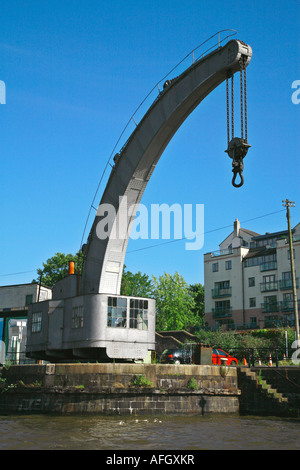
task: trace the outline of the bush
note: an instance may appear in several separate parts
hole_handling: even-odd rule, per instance
[[[209,344],[213,347],[217,347],[228,351],[235,348],[246,349],[254,348],[256,349],[265,348],[274,349],[276,348],[281,349],[285,349],[286,346],[285,331],[287,331],[289,349],[291,346],[295,337],[295,333],[293,329],[289,328],[268,329],[255,330],[248,333],[243,333],[223,332],[221,329],[216,331],[210,331],[200,330],[196,335],[199,342]]]

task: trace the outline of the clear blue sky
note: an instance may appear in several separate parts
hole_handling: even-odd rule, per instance
[[[203,254],[218,249],[219,243],[229,234],[234,220],[238,217],[243,227],[262,233],[286,229],[286,219],[281,200],[288,198],[297,204],[291,211],[293,226],[300,222],[299,157],[299,120],[300,106],[292,103],[292,81],[300,80],[299,59],[299,28],[300,0],[251,1],[151,0],[136,1],[56,0],[2,0],[0,7],[1,25],[0,48],[0,79],[6,83],[6,105],[0,105],[0,147],[1,151],[0,196],[1,231],[0,260],[0,285],[31,282],[42,263],[57,252],[74,253],[78,251],[88,211],[104,167],[128,119],[151,88],[192,49],[219,30],[230,28],[238,30],[237,37],[253,47],[253,58],[247,70],[248,84],[248,140],[252,146],[245,160],[245,185],[237,190],[231,186],[231,161],[223,151],[227,148],[225,83],[220,86],[206,98],[181,127],[163,154],[141,201],[148,207],[153,203],[205,204],[205,245],[201,251],[186,251],[184,242],[180,241],[147,249],[158,241],[144,240],[130,241],[126,258],[127,268],[134,272],[139,270],[149,275],[179,272],[190,283],[203,282]],[[96,202],[100,202],[102,188]]]

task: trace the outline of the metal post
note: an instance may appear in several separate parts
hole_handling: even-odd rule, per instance
[[[294,312],[295,318],[296,340],[300,339],[299,333],[299,329],[298,306],[297,297],[296,282],[294,264],[293,248],[292,235],[290,220],[290,214],[289,207],[295,207],[295,202],[287,200],[283,201],[283,207],[284,205],[287,209],[287,215],[286,213],[288,225],[289,239],[290,260],[292,280],[293,298]]]
[[[40,276],[39,284],[38,293],[37,302],[41,301],[40,300],[40,293],[42,281],[42,273]]]

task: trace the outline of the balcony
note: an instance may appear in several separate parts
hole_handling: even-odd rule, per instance
[[[287,290],[292,289],[292,280],[290,279],[288,280],[279,280],[279,289],[282,290]],[[296,278],[296,288],[299,288],[299,278]]]
[[[281,311],[293,311],[294,309],[294,301],[292,300],[288,300],[280,302],[280,305]]]
[[[232,317],[232,307],[218,307],[213,309],[212,310],[212,314],[213,318],[221,318]]]
[[[233,249],[231,248],[227,249],[225,249],[212,252],[211,255],[213,257],[217,257],[229,255],[233,253]]]
[[[279,310],[279,303],[277,302],[271,303],[265,303],[261,304],[262,313],[269,313],[278,312]]]
[[[269,282],[261,283],[260,286],[260,291],[263,292],[277,291],[278,289],[278,281],[272,281],[274,282]]]
[[[260,265],[260,271],[262,272],[272,270],[276,270],[277,268],[277,261],[271,261],[273,262],[264,263]]]
[[[280,308],[282,312],[286,312],[288,311],[293,312],[294,310],[294,301],[292,300],[285,300],[280,302]],[[300,307],[300,300],[297,301],[298,305],[298,310]]]
[[[232,287],[227,287],[229,288],[217,288],[211,289],[212,294],[212,298],[216,298],[231,297],[232,295]]]

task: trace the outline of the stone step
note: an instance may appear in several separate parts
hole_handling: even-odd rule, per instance
[[[262,379],[259,380],[258,374],[254,371],[249,370],[251,369],[241,368],[241,372],[245,375],[252,381],[256,381],[257,384],[260,391],[266,393],[274,399],[278,400],[278,402],[283,403],[288,403],[288,398],[284,397],[282,393],[278,392],[277,389],[271,388],[273,387],[269,384],[268,384],[266,380]]]

